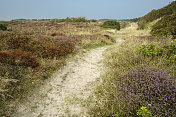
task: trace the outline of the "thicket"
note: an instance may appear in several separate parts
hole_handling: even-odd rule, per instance
[[[144,29],[146,24],[155,20],[164,16],[170,15],[174,13],[175,11],[176,13],[176,1],[173,1],[173,2],[166,6],[160,9],[156,10],[152,10],[151,12],[144,16],[139,19],[138,24],[138,25],[140,29]]]
[[[167,37],[168,36],[173,36],[171,37],[176,38],[176,12],[172,14],[164,17],[155,24],[152,26],[151,34],[155,36],[163,36]]]
[[[104,28],[110,28],[118,30],[120,30],[120,23],[116,21],[112,20],[113,21],[106,21],[101,25],[100,26]]]

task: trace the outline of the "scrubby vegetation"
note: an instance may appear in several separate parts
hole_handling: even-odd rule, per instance
[[[120,29],[122,29],[128,27],[130,24],[130,22],[124,21],[119,21],[120,25]]]
[[[176,12],[170,15],[168,15],[164,17],[155,24],[152,26],[151,34],[155,36],[163,36],[167,37],[168,36],[172,36],[174,39],[176,36]]]
[[[139,29],[150,29],[151,31],[150,33],[154,36],[162,37],[166,37],[170,38],[175,39],[176,35],[176,1],[173,1],[173,2],[166,6],[160,9],[151,11],[151,12],[144,16],[139,19],[138,23]],[[145,54],[149,54],[149,52],[153,56],[160,54],[162,55],[164,50],[165,53],[167,49],[169,49],[171,48],[167,46],[169,45],[165,45],[162,49],[162,46],[160,49],[153,47],[156,45],[151,45],[147,47],[142,48],[144,49],[143,51],[150,48],[151,49],[156,49],[154,50],[149,50],[146,52],[143,53]],[[170,58],[170,61],[174,61],[174,55],[169,57],[166,54],[165,58]],[[172,44],[170,45],[174,48],[174,44]],[[172,50],[175,51],[174,49]],[[158,52],[159,51],[161,52]]]
[[[61,23],[62,22],[96,22],[98,21],[94,19],[88,20],[84,17],[80,17],[74,18],[75,17],[72,18],[68,17],[65,19],[52,19],[51,22]]]
[[[121,19],[117,21],[123,21],[132,22],[136,22],[141,18],[135,18],[131,19]]]
[[[106,28],[110,28],[118,30],[120,30],[120,23],[116,21],[112,21],[114,20],[110,21],[105,21],[101,26],[101,27]]]
[[[152,10],[151,12],[144,16],[139,19],[138,24],[140,29],[144,29],[147,23],[151,22],[159,18],[169,15],[174,14],[172,13],[176,12],[176,6],[175,8],[176,4],[176,1],[173,1],[173,2],[165,7],[162,8],[157,10]]]
[[[170,43],[166,43],[161,46],[156,47],[156,45],[152,43],[148,45],[142,45],[140,48],[139,46],[139,51],[145,56],[155,58],[153,57],[160,56],[161,56],[169,63],[167,64],[174,63],[176,62],[176,40],[171,41]]]
[[[22,66],[34,68],[39,66],[39,64],[36,59],[31,53],[19,50],[13,50],[11,51],[0,51],[0,62],[3,63],[11,65],[20,66]]]
[[[174,117],[176,114],[176,96],[175,98],[176,90],[175,76],[176,72],[176,42],[175,38],[176,32],[176,1],[174,1],[170,4],[162,9],[152,11],[143,17],[139,19],[138,24],[140,29],[144,29],[148,23],[152,23],[153,24],[148,26],[152,29],[151,32],[152,35],[148,34],[146,30],[137,30],[135,23],[120,22],[114,21],[109,21],[94,23],[97,20],[88,20],[84,17],[60,19],[55,19],[47,21],[13,21],[7,26],[3,24],[0,27],[0,116],[9,116],[13,110],[14,104],[10,105],[11,101],[23,99],[28,94],[43,83],[45,79],[49,78],[53,73],[64,65],[66,60],[82,49],[89,49],[114,43],[116,40],[112,36],[119,39],[123,39],[123,42],[118,45],[115,45],[109,48],[105,54],[104,66],[105,72],[97,82],[97,86],[89,101],[95,102],[87,104],[90,116],[97,117],[102,116],[127,117],[158,117],[163,116]],[[108,28],[119,30],[130,25],[130,28],[126,28],[120,31],[122,32],[115,31],[110,32],[107,31],[103,28]],[[116,36],[112,32],[116,32]]]
[[[7,30],[7,25],[3,24],[0,24],[0,30],[4,30],[3,31]]]
[[[25,98],[28,94],[37,88],[57,70],[65,64],[65,60],[71,57],[82,49],[86,49],[95,48],[104,45],[112,44],[116,41],[111,37],[111,34],[100,28],[96,23],[80,22],[73,23],[69,22],[65,23],[58,23],[47,21],[11,21],[8,26],[8,30],[0,30],[0,116],[10,116],[11,113],[15,104],[13,101],[18,101]],[[12,100],[13,104],[10,104]]]

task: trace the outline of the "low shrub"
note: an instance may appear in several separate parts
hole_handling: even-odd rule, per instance
[[[30,38],[30,37],[23,35],[15,35],[17,36],[12,36],[9,41],[8,43],[10,48],[11,47],[13,49],[24,49],[22,50],[26,49],[26,47],[31,39]]]
[[[9,40],[8,45],[13,49],[19,49],[23,51],[29,52],[38,57],[48,58],[52,58],[66,55],[74,51],[75,47],[75,43],[70,39],[59,37],[58,34],[54,33],[53,32],[52,36],[58,36],[57,38],[52,38],[46,39],[43,41],[42,41],[38,39],[33,39],[32,37],[20,35],[13,37]]]
[[[174,63],[176,60],[176,40],[174,40],[170,43],[166,43],[161,46],[157,47],[156,45],[152,43],[148,45],[143,45],[138,48],[138,49],[140,52],[141,53],[145,56],[149,57],[151,56],[152,58],[156,56],[162,56],[167,61],[170,63]]]
[[[0,24],[0,30],[4,30],[3,31],[7,30],[7,25],[5,24]]]
[[[0,62],[3,63],[20,66],[22,66],[34,68],[39,66],[39,64],[36,59],[31,53],[22,51],[20,50],[14,50],[12,51],[0,51]]]
[[[58,40],[56,44],[48,46],[45,53],[45,51],[43,51],[43,57],[54,58],[55,57],[64,56],[74,51],[75,49],[75,45],[71,40],[67,39],[68,40]]]
[[[117,97],[119,101],[119,107],[125,109],[121,111],[121,114],[124,115],[135,116],[137,112],[137,111],[141,106],[145,106],[146,107],[151,111],[153,115],[174,117],[176,114],[175,109],[176,111],[176,107],[175,105],[176,101],[175,97],[176,91],[176,86],[174,83],[174,78],[172,78],[169,74],[164,71],[160,69],[147,67],[142,67],[136,71],[132,71],[128,74],[122,77],[117,79],[116,88],[116,90],[120,93],[118,93]]]
[[[105,21],[103,25],[101,25],[101,27],[106,28],[110,28],[120,30],[120,23],[116,21],[112,21],[114,20],[110,21]]]
[[[91,19],[90,22],[97,22],[97,20],[95,19]]]

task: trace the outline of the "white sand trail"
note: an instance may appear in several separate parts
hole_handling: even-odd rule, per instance
[[[88,117],[86,108],[81,104],[88,98],[92,91],[92,87],[89,83],[95,82],[98,77],[99,79],[102,69],[102,65],[101,61],[104,58],[102,54],[106,49],[108,47],[102,47],[100,48],[93,49],[89,51],[82,56],[76,56],[75,59],[67,63],[67,65],[61,70],[57,72],[56,76],[51,78],[45,85],[41,87],[38,92],[35,93],[32,97],[28,97],[27,101],[25,103],[19,104],[16,113],[12,116],[17,117],[67,117],[71,116]]]

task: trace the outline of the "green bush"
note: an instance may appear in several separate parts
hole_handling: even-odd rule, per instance
[[[7,25],[5,24],[0,24],[0,30],[4,30],[3,31],[7,30]]]
[[[155,36],[163,36],[168,37],[166,36],[171,36],[175,37],[176,35],[176,11],[174,14],[170,15],[164,17],[155,24],[152,26],[151,34]]]
[[[97,20],[95,19],[91,19],[90,22],[97,22]]]
[[[101,25],[101,27],[106,28],[110,28],[120,30],[120,23],[116,21],[112,20],[113,21],[105,21],[103,25]]]

